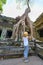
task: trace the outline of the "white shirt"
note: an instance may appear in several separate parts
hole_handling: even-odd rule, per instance
[[[23,37],[24,46],[28,46],[28,38],[27,37]]]

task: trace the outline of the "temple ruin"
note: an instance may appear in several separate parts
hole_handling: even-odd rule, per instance
[[[12,38],[16,40],[17,42],[18,38],[20,40],[22,40],[22,38],[24,31],[27,31],[29,35],[29,39],[32,39],[33,37],[33,24],[28,15],[29,11],[30,13],[30,8],[28,8],[24,11],[26,12],[21,16],[19,21],[15,24],[14,23],[13,29]]]
[[[16,19],[2,16],[0,16],[0,26],[1,24],[0,28],[0,32],[1,38],[11,38],[17,41],[18,40],[22,40],[22,38],[24,31],[27,31],[29,35],[29,39],[32,39],[33,37],[33,24],[28,15],[29,11],[30,13],[30,8],[31,7],[27,8],[22,16],[16,18]]]

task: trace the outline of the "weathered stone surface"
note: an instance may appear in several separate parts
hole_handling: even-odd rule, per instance
[[[10,59],[2,60],[4,59],[0,60],[0,65],[43,65],[43,59],[42,61],[39,57],[35,56],[29,56],[29,59],[28,57],[29,62],[28,63],[24,63],[23,58],[20,58]]]
[[[43,12],[36,20],[34,23],[34,37],[39,40],[42,41],[43,41]]]

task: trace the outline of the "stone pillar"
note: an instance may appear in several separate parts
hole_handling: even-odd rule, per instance
[[[6,37],[7,29],[5,28],[3,28],[1,36],[1,39],[3,39],[3,41]]]

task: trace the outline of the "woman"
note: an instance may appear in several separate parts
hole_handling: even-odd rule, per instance
[[[23,37],[24,49],[24,59],[25,61],[23,62],[28,62],[28,58],[29,46],[28,36],[28,32],[24,32]]]

